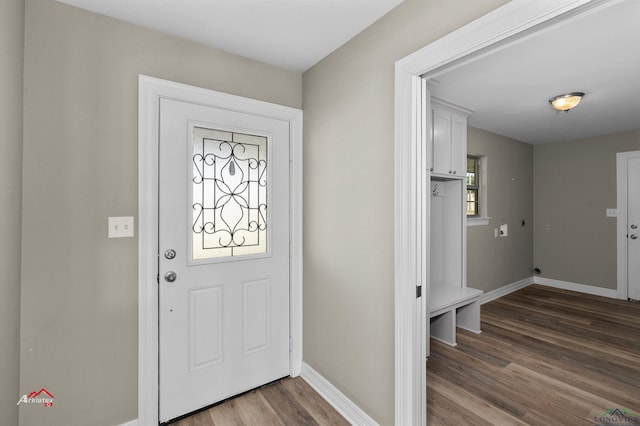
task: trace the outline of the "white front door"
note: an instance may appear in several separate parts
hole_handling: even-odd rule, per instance
[[[160,422],[167,421],[289,374],[289,122],[167,99],[160,99],[159,158],[159,386]]]
[[[636,300],[640,300],[640,158],[633,158],[628,160],[627,167],[627,239],[628,297]]]

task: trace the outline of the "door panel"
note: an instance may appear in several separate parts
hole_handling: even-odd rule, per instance
[[[243,283],[243,322],[244,326],[243,333],[243,346],[244,350],[243,355],[247,355],[265,349],[269,344],[270,300],[270,280],[261,280]]]
[[[159,333],[160,421],[167,421],[289,374],[289,122],[166,99],[160,101],[159,225]],[[175,250],[175,256],[166,256],[167,250]],[[176,275],[173,281],[169,275],[172,271]]]
[[[199,368],[204,368],[222,362],[222,355],[224,347],[222,342],[224,321],[223,313],[224,289],[221,285],[208,288],[189,290],[189,319],[190,365],[189,371],[193,371]]]
[[[451,141],[452,137],[451,132],[451,113],[437,109],[432,109],[433,132],[432,141],[432,172],[438,174],[450,174],[451,168]]]
[[[454,173],[455,174],[464,177],[466,173],[467,145],[467,118],[456,114],[453,114],[451,120],[452,120],[451,155],[451,167]]]
[[[627,193],[627,251],[628,257],[627,261],[628,273],[628,297],[636,300],[640,300],[640,159],[636,158],[628,160]]]

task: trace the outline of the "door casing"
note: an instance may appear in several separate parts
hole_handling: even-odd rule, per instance
[[[302,359],[302,160],[302,110],[160,79],[139,74],[138,207],[138,268],[138,286],[139,292],[138,311],[138,425],[158,425],[159,406],[158,393],[158,259],[158,151],[159,99],[165,98],[268,117],[289,122],[290,132],[290,252],[290,375],[294,377],[300,374]]]
[[[627,300],[628,296],[628,265],[627,210],[628,170],[627,165],[629,160],[634,159],[640,159],[640,151],[632,151],[630,152],[621,152],[616,154],[617,194],[617,207],[616,205],[617,217],[617,294],[619,299]]]

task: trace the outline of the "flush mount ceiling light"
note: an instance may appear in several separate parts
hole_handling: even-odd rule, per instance
[[[559,111],[563,111],[567,112],[571,109],[577,106],[580,102],[585,93],[581,92],[575,92],[567,94],[559,95],[549,99],[549,103],[553,106],[553,108]]]

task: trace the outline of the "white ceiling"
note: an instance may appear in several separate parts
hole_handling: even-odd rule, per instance
[[[469,118],[470,125],[532,144],[570,140],[640,129],[640,0],[624,0],[613,6],[576,18],[460,67],[433,75],[439,83],[434,90],[434,95],[474,111]],[[329,54],[399,4],[403,0],[57,0],[91,11],[294,71],[304,71]],[[569,113],[558,113],[549,106],[548,99],[554,95],[575,91],[587,92],[583,102]]]
[[[640,0],[626,0],[620,3],[572,20],[487,56],[434,77],[439,82],[433,91],[434,95],[474,111],[469,118],[470,125],[532,144],[565,141],[640,129]],[[587,93],[581,104],[567,113],[557,112],[550,107],[548,99],[556,95],[575,91]]]
[[[398,5],[403,0],[58,0],[58,1],[104,15],[199,43],[286,69],[303,72],[322,59]]]

